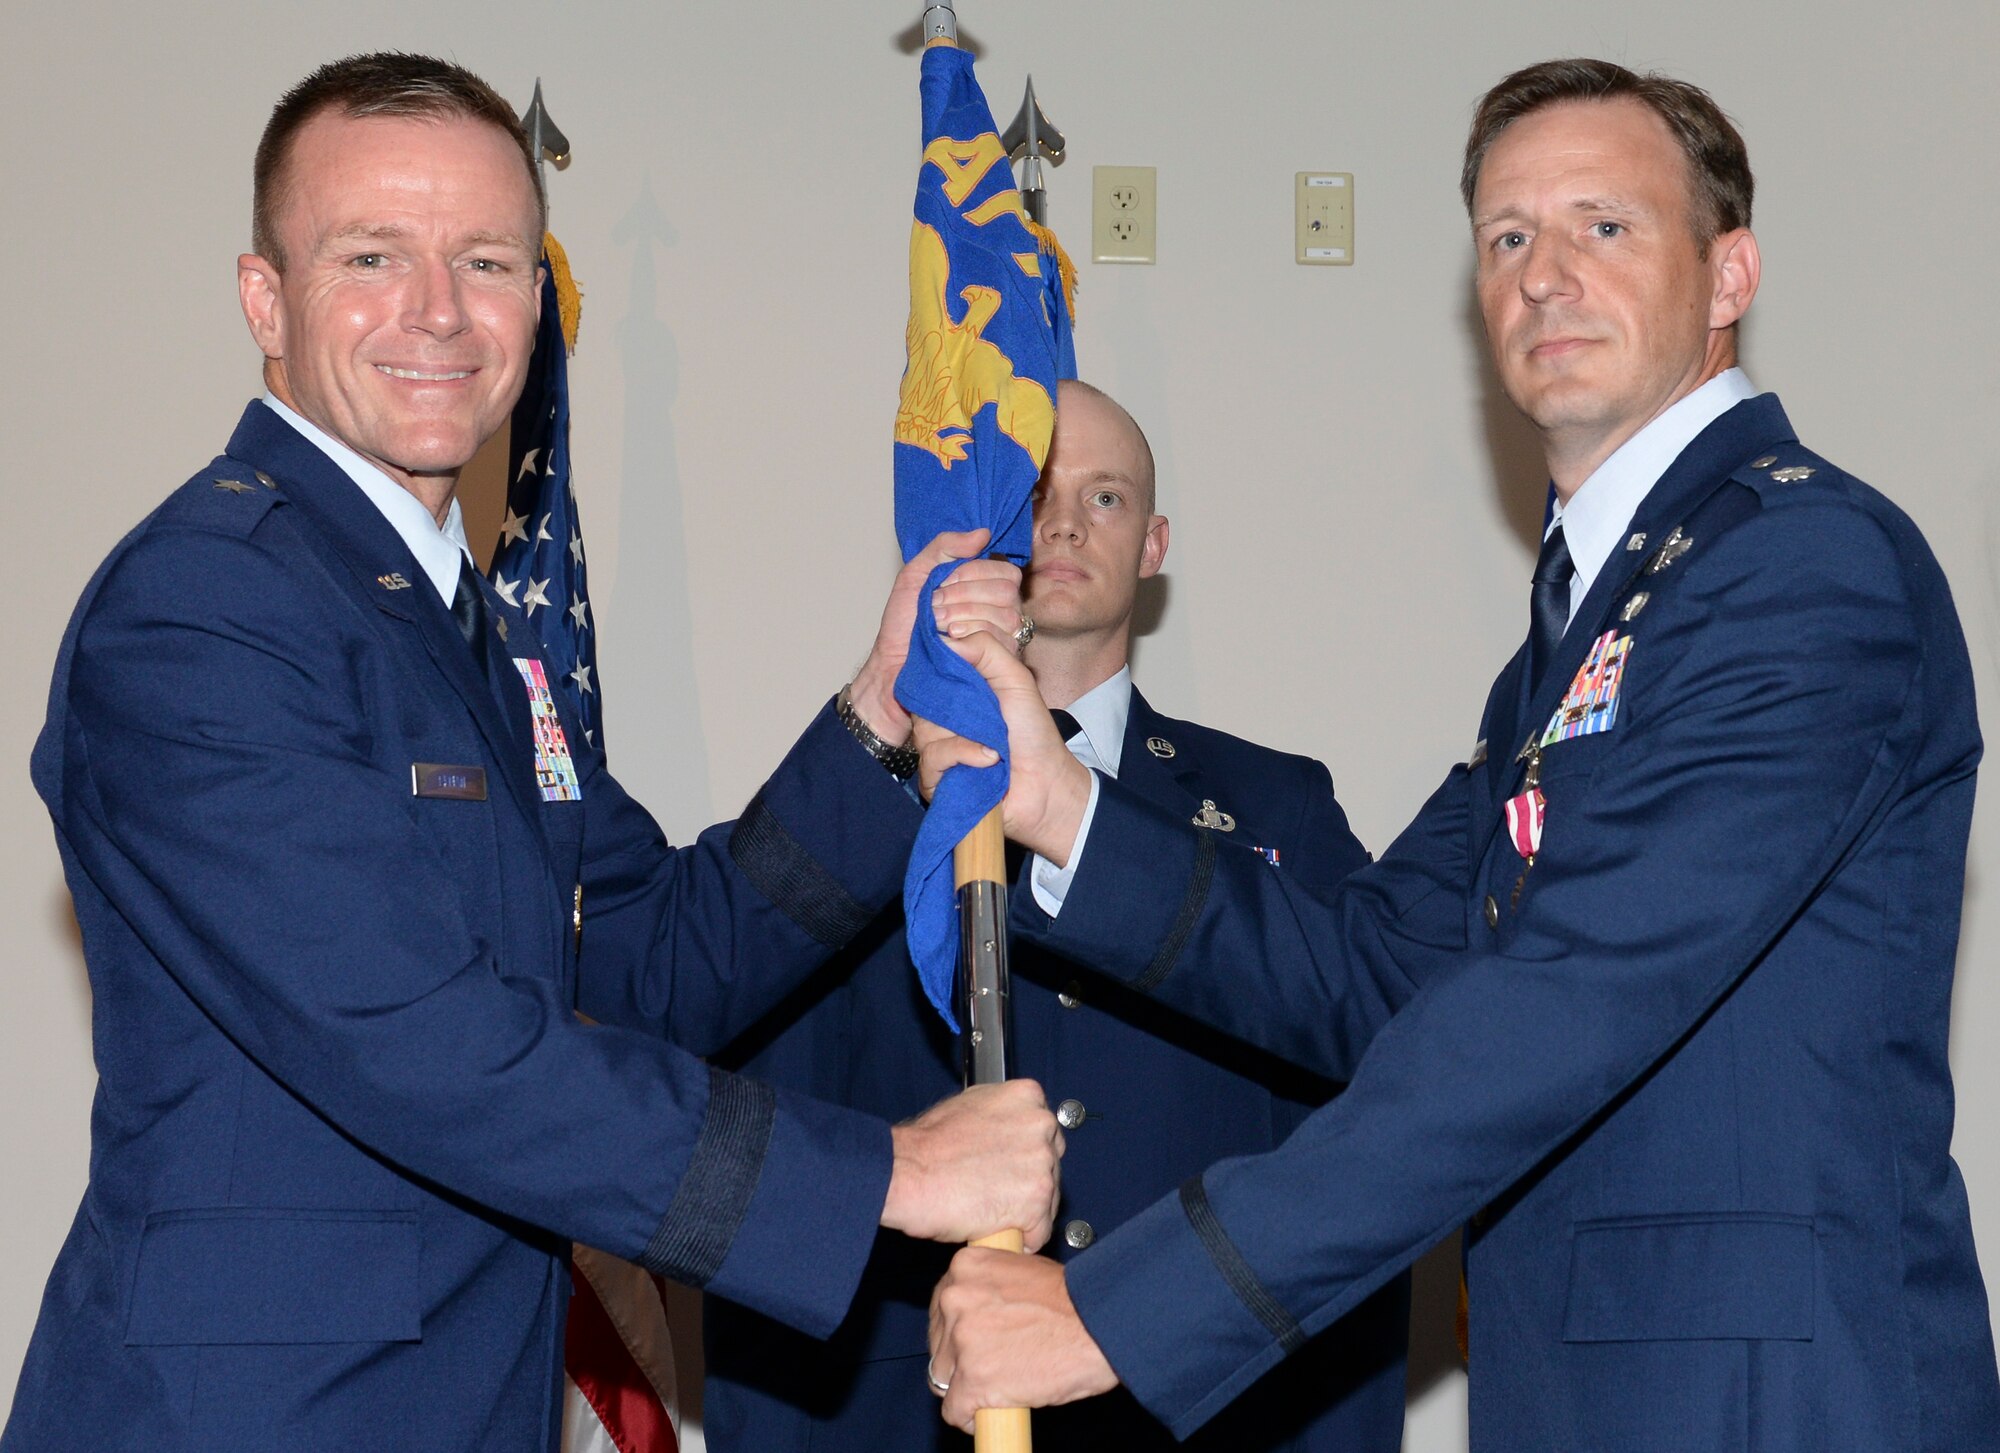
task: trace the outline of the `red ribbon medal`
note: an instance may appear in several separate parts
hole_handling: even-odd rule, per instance
[[[1506,802],[1505,811],[1510,838],[1523,859],[1532,859],[1538,851],[1545,823],[1546,799],[1539,788],[1532,788]]]

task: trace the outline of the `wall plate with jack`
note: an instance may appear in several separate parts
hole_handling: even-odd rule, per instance
[[[1156,168],[1150,167],[1095,166],[1093,172],[1092,260],[1099,263],[1155,263],[1157,259],[1156,194]]]

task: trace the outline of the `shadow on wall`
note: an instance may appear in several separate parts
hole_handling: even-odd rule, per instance
[[[63,944],[72,971],[71,979],[78,997],[78,1019],[86,1028],[91,1024],[93,997],[81,937],[80,926],[75,915],[73,900],[65,884],[58,879],[50,885],[47,897],[47,911],[51,937]]]
[[[623,478],[618,485],[621,504],[614,614],[624,630],[641,632],[646,649],[626,656],[646,663],[646,680],[656,684],[632,720],[645,722],[649,754],[675,764],[674,772],[648,793],[648,805],[673,841],[687,841],[715,819],[695,667],[688,553],[674,411],[678,394],[678,346],[672,330],[658,315],[660,283],[656,249],[675,247],[679,237],[660,206],[648,173],[636,199],[611,232],[614,245],[632,248],[628,311],[615,327],[624,384]],[[618,741],[607,722],[608,741]],[[644,690],[636,681],[625,689]],[[611,683],[613,701],[620,683]]]
[[[1491,471],[1488,479],[1506,527],[1531,558],[1539,552],[1546,504],[1547,464],[1541,441],[1534,428],[1507,397],[1493,362],[1473,279],[1469,278],[1464,293],[1463,320],[1470,346],[1466,352],[1473,361],[1479,379],[1481,425]]]

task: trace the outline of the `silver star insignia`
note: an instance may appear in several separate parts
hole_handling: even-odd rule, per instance
[[[588,695],[592,690],[590,678],[592,669],[587,665],[580,663],[576,669],[570,673],[570,677],[577,685],[580,692]]]
[[[527,451],[523,456],[520,468],[517,474],[517,480],[527,477],[535,472],[535,464],[536,456],[542,451],[538,448]]]
[[[572,615],[576,627],[579,631],[587,628],[587,618],[588,604],[587,600],[579,596],[568,609],[568,613]]]
[[[527,585],[521,607],[530,618],[537,607],[547,607],[551,604],[546,595],[546,588],[549,582],[545,579],[538,582],[530,580]]]
[[[250,492],[250,486],[238,480],[230,479],[217,479],[213,482],[216,489],[223,490],[239,495]]]
[[[511,607],[520,609],[520,603],[516,596],[520,581],[510,581],[501,576],[496,576],[492,583],[496,593]]]
[[[502,541],[503,549],[506,544],[527,539],[526,520],[509,509],[504,516],[502,527]]]

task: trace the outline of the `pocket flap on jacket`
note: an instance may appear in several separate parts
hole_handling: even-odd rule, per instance
[[[1811,1340],[1813,1336],[1817,1246],[1811,1218],[1765,1214],[1723,1213],[1580,1222],[1574,1233],[1563,1338],[1571,1342],[1715,1339]]]
[[[247,1344],[412,1341],[420,1340],[419,1231],[414,1211],[217,1208],[168,1211],[149,1215],[141,1241],[125,1340],[128,1345]]]

